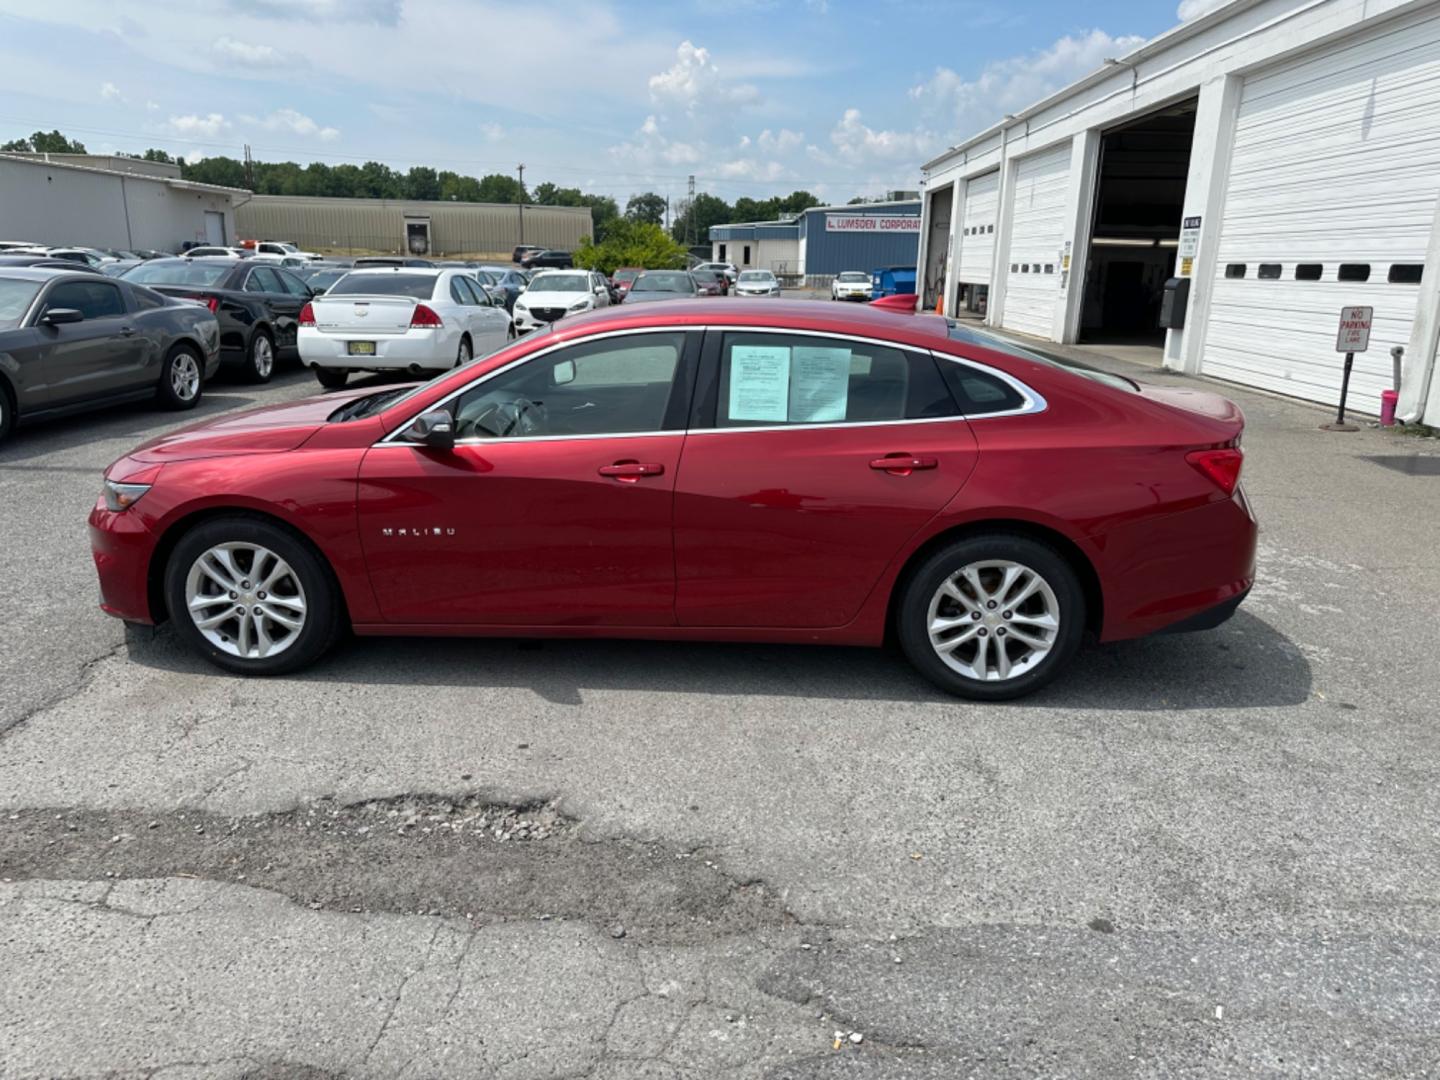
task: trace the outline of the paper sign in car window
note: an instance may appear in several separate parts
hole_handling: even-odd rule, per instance
[[[791,360],[791,349],[783,346],[755,346],[735,345],[731,350],[728,413],[729,420],[784,422],[787,418],[788,395]]]
[[[813,347],[798,346],[793,349],[789,393],[789,418],[792,423],[806,423],[842,420],[846,417],[851,360],[851,350],[847,348]]]

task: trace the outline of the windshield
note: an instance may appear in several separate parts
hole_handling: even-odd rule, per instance
[[[431,298],[438,280],[438,275],[407,273],[349,273],[326,291],[326,296],[345,295],[377,295],[406,297],[421,300]]]
[[[0,329],[11,329],[17,327],[38,292],[41,283],[17,279],[0,278]]]
[[[194,263],[178,261],[149,261],[126,270],[121,276],[129,281],[147,284],[157,284],[207,286],[215,285],[230,273],[231,266],[223,263]]]
[[[588,292],[590,287],[588,276],[576,274],[542,274],[534,278],[530,284],[530,292]]]
[[[692,279],[686,273],[651,273],[647,272],[639,276],[632,288],[631,292],[644,291],[682,293],[690,293],[694,291]]]
[[[739,281],[750,282],[770,282],[774,280],[773,275],[768,271],[744,271],[739,276]]]
[[[313,289],[327,289],[341,278],[347,275],[350,271],[343,269],[312,272],[305,276],[305,281]]]
[[[953,320],[946,319],[949,339],[990,349],[1086,378],[1115,389],[1133,392],[1139,392],[1139,385],[1130,379],[1093,368],[1076,361],[1038,352],[1021,346],[1008,340],[973,328],[961,326]]]
[[[842,272],[839,276],[839,281],[850,283],[868,283],[870,279],[868,274],[861,272]]]

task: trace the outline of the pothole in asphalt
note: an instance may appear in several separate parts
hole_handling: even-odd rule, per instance
[[[687,944],[794,922],[764,883],[734,879],[705,854],[623,839],[590,841],[579,839],[577,821],[562,814],[553,803],[508,804],[419,794],[347,804],[321,799],[282,813],[228,818],[189,810],[158,814],[129,811],[34,809],[9,814],[0,824],[0,880],[67,879],[94,880],[183,876],[274,890],[314,910],[465,917],[476,924],[539,919],[583,920],[603,926],[613,937]]]

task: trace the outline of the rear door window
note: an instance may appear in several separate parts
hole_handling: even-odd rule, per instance
[[[726,333],[721,342],[715,410],[715,427],[735,427],[885,422],[956,415],[955,406],[930,356],[860,341],[788,334]]]

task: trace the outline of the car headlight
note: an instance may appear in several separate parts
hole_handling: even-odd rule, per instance
[[[516,299],[515,306],[516,310],[524,312],[528,312],[528,307],[526,303],[518,299]]]
[[[591,300],[585,299],[572,304],[568,309],[569,312],[577,312],[585,310],[591,305]]]
[[[107,509],[112,512],[123,512],[133,506],[150,490],[152,485],[147,483],[125,483],[106,479],[104,483],[104,498]]]

